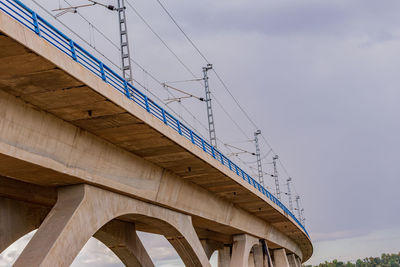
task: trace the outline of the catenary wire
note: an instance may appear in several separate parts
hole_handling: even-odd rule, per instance
[[[67,25],[52,14],[48,10],[35,0],[31,0],[43,10],[50,16],[52,17],[76,36],[101,55],[110,63],[119,69],[121,69],[121,67],[101,52]],[[146,70],[138,63],[131,58],[130,59],[132,62],[144,71],[155,81],[161,85],[163,84],[150,73]],[[135,78],[134,81],[158,100],[162,103],[165,103],[161,99],[149,90],[138,81]],[[179,117],[188,125],[192,128],[195,128],[191,124],[186,121],[183,117],[168,106],[164,106],[169,109],[172,113]],[[206,126],[199,121],[186,107],[182,105],[182,106],[201,126],[207,130]],[[78,12],[77,12],[83,19],[99,32],[98,28],[94,26],[95,25],[85,18]],[[110,39],[106,35],[102,34],[103,38],[104,37],[111,43],[120,51],[120,48]],[[201,132],[199,132],[202,138],[205,138]],[[174,97],[176,97],[172,93],[168,92]],[[63,1],[70,5],[66,0]]]
[[[167,48],[177,59],[184,67],[187,70],[191,73],[193,77],[197,77],[194,74],[187,66],[154,30],[129,2],[127,2],[128,4],[136,14]],[[94,49],[108,61],[117,68],[121,69],[118,64],[117,64],[111,60],[101,52],[95,48],[95,46],[88,42],[68,26],[64,23],[55,17],[36,1],[31,0],[40,7],[47,13],[59,22],[88,45]],[[248,114],[243,108],[238,101],[230,91],[225,83],[214,68],[213,70],[217,78],[235,102],[240,109],[255,128],[257,129],[258,127]],[[183,30],[176,22],[171,15],[161,3],[159,0],[156,0],[162,7],[171,19],[204,59],[209,62],[207,59]],[[246,138],[248,138],[244,131],[231,116],[226,110],[223,105],[217,99],[214,94],[213,96],[219,106]],[[88,23],[94,29],[107,40],[116,48],[120,50],[117,44],[115,43],[108,37],[83,16],[79,12],[78,15]],[[139,64],[131,59],[132,62],[140,68],[154,80],[161,85],[161,82]],[[150,91],[146,87],[136,80],[134,81],[151,94],[156,98],[163,103],[163,101]],[[196,118],[185,106],[181,104],[181,105],[195,120],[199,122],[201,126],[207,130],[207,128],[199,121]],[[283,164],[279,158],[279,162],[286,175],[290,176],[286,168]],[[274,152],[272,147],[267,140],[264,135],[261,135],[265,143],[272,149],[269,150]],[[169,108],[172,112],[180,117],[189,125],[191,125],[182,118],[182,117],[173,110]],[[240,161],[248,167],[248,165],[238,157],[237,157]],[[71,6],[71,5],[68,1],[64,0],[67,3]],[[294,191],[297,193],[297,190]]]

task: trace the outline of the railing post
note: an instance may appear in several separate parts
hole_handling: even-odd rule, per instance
[[[69,41],[71,51],[71,55],[74,61],[77,61],[77,57],[75,49],[75,45],[72,39],[70,39],[70,43]]]
[[[100,71],[101,75],[103,81],[106,81],[106,77],[103,63],[101,62],[99,62],[100,67]]]
[[[190,135],[191,141],[194,145],[195,143],[193,135],[193,132],[194,131],[190,130]]]
[[[211,146],[211,150],[213,158],[216,158],[214,148],[215,147]]]
[[[148,98],[145,94],[144,96],[146,109],[148,113],[149,112],[150,114],[150,109],[148,101]]]
[[[40,33],[40,31],[38,21],[37,14],[34,12],[32,12],[33,23],[34,25],[36,35],[37,33],[40,37],[41,36]]]
[[[178,133],[181,135],[182,135],[181,125],[179,120],[176,120],[177,122]]]
[[[162,115],[164,124],[166,124],[167,126],[167,121],[165,111],[166,110],[162,109]]]
[[[126,80],[124,78],[124,83],[125,93],[128,99],[130,99],[130,95],[128,87],[128,84]]]
[[[231,160],[229,158],[228,161],[228,165],[230,170],[232,170],[231,164]]]
[[[207,152],[206,149],[204,139],[201,139],[202,147],[205,152]]]

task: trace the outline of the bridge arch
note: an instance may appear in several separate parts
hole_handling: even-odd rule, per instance
[[[94,237],[91,237],[84,247],[77,256],[74,260],[71,266],[80,266],[86,262],[89,258],[91,265],[96,264],[104,263],[104,259],[108,262],[120,263],[120,266],[130,266],[125,264],[115,253],[102,242],[98,240]],[[17,240],[8,246],[7,248],[0,252],[0,266],[12,266],[15,261],[21,253],[24,248],[37,230],[36,228],[35,230],[31,231],[17,239]],[[88,252],[89,248],[92,252],[89,256]],[[98,257],[104,255],[105,257]],[[93,253],[94,248],[94,255]],[[103,254],[106,253],[106,255]]]
[[[59,188],[57,202],[46,217],[36,233],[16,261],[14,266],[69,266],[91,236],[96,236],[99,229],[101,229],[114,219],[119,218],[130,218],[132,222],[141,221],[159,228],[160,232],[165,235],[168,240],[177,251],[186,266],[211,266],[194,229],[190,216],[111,192],[87,185],[83,184]],[[39,252],[36,247],[42,247]]]

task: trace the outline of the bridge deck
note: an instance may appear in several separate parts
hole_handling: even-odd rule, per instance
[[[182,136],[177,132],[166,126],[159,120],[127,99],[112,87],[74,61],[66,55],[49,45],[41,38],[42,46],[28,45],[31,41],[27,40],[24,45],[14,39],[25,38],[17,33],[11,38],[0,26],[0,89],[21,99],[35,108],[47,112],[153,163],[203,188],[266,221],[296,242],[302,250],[304,261],[312,255],[312,245],[305,232],[283,210],[236,174]],[[47,180],[28,181],[45,186],[69,184],[73,181]],[[213,229],[212,223],[199,217],[194,217],[193,221],[195,226],[204,229]],[[219,230],[229,232],[229,230],[217,225],[213,226]],[[0,23],[7,21],[3,18]],[[273,248],[275,244],[269,244]]]

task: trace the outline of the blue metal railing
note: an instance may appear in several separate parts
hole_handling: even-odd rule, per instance
[[[238,166],[185,125],[133,86],[91,54],[72,40],[25,5],[20,0],[0,0],[0,9],[7,14],[28,28],[85,67],[104,81],[125,95],[130,99],[160,120],[166,125],[172,128],[195,145],[202,149],[222,164],[226,166],[233,172],[246,181],[278,206],[300,226],[309,237],[308,233],[305,228],[300,222],[286,206]]]

